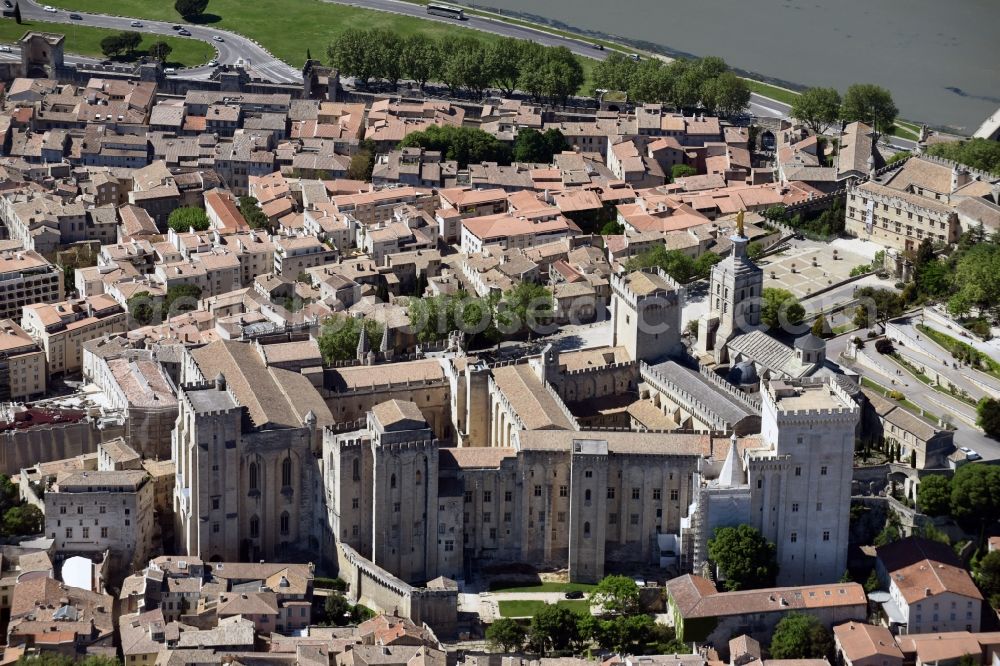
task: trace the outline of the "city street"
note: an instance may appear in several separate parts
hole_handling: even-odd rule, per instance
[[[191,38],[211,43],[216,49],[219,64],[232,65],[241,61],[248,64],[263,78],[277,82],[292,83],[301,81],[301,75],[298,70],[279,60],[251,40],[231,32],[185,23],[185,28],[191,32]],[[72,24],[164,35],[177,37],[177,33],[172,29],[173,23],[142,20],[142,27],[131,27],[132,18],[90,14],[77,12],[84,20],[78,21],[69,18],[70,12],[61,9],[53,13],[44,11],[44,6],[32,0],[20,0],[22,16],[28,20]],[[207,65],[181,70],[174,75],[186,78],[210,78],[215,68]],[[94,63],[95,59],[66,57],[67,62]],[[219,42],[212,39],[220,35],[224,41]]]

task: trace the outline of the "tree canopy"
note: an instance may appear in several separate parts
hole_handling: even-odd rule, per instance
[[[240,196],[238,202],[238,206],[241,214],[252,229],[265,229],[270,228],[271,224],[268,218],[261,209],[256,198],[251,196]]]
[[[445,84],[454,92],[462,90],[480,98],[488,88],[496,87],[509,96],[516,89],[521,89],[537,99],[545,98],[561,102],[578,91],[584,80],[584,73],[579,59],[564,47],[546,47],[534,42],[505,38],[486,41],[471,34],[450,35],[437,39],[418,34],[403,37],[387,29],[351,29],[341,32],[326,49],[329,60],[342,74],[354,77],[363,87],[373,80],[384,80],[394,83],[404,76],[412,79],[422,87],[429,81],[436,80]]]
[[[791,116],[809,126],[814,133],[820,133],[825,127],[834,123],[840,116],[841,98],[839,92],[833,88],[816,87],[805,90],[793,100],[791,107]]]
[[[509,618],[498,618],[488,626],[485,635],[488,644],[493,650],[503,652],[516,652],[521,650],[527,637],[527,632],[516,620]]]
[[[156,308],[151,294],[147,291],[139,291],[130,296],[126,302],[128,313],[139,326],[146,326],[152,323],[156,314]]]
[[[952,479],[951,488],[951,512],[955,518],[969,522],[980,521],[984,522],[995,521],[1000,514],[1000,467],[977,464],[967,464],[958,469]]]
[[[974,569],[974,573],[976,581],[989,601],[991,607],[996,608],[1000,607],[1000,551],[991,551],[981,558]]]
[[[513,160],[518,162],[533,163],[551,163],[554,155],[560,153],[568,147],[563,135],[558,129],[550,128],[543,133],[531,128],[519,129],[513,148]]]
[[[318,338],[318,344],[325,363],[355,359],[361,332],[363,326],[373,350],[377,349],[382,337],[382,324],[372,319],[365,319],[343,316],[336,316],[330,318],[325,322]]]
[[[199,300],[202,294],[202,289],[196,285],[190,284],[179,284],[170,287],[164,300],[163,305],[163,311],[166,317],[170,317],[197,309]]]
[[[947,515],[950,508],[951,482],[947,477],[938,474],[923,476],[918,487],[918,506],[921,512],[931,516],[940,516]]]
[[[761,321],[773,331],[778,330],[787,325],[794,326],[801,324],[805,314],[805,310],[796,297],[789,291],[778,288],[765,288],[762,292]]]
[[[197,19],[204,14],[207,8],[209,0],[176,0],[174,5],[175,11],[182,16],[185,20],[192,21]]]
[[[478,128],[447,125],[433,125],[424,130],[408,134],[399,144],[399,148],[414,147],[421,147],[428,150],[440,151],[446,160],[455,160],[462,167],[487,161],[506,165],[511,163],[511,151],[509,147],[494,136]]]
[[[891,130],[898,115],[898,110],[893,101],[891,93],[886,89],[873,84],[854,84],[848,88],[844,96],[840,112],[841,118],[847,122],[860,121],[870,125],[874,125],[877,133],[887,133]]]
[[[172,52],[173,48],[170,44],[161,40],[152,44],[148,49],[148,54],[152,57],[157,59],[165,63]]]
[[[130,55],[134,54],[136,50],[142,42],[142,34],[134,31],[125,31],[120,33],[106,36],[101,40],[100,45],[103,54],[108,57],[118,56],[123,54]]]
[[[759,531],[746,524],[735,527],[727,527],[717,528],[708,542],[709,559],[716,565],[725,578],[724,585],[729,590],[753,589],[773,585],[778,572],[775,545],[767,541]]]
[[[593,592],[590,598],[592,604],[600,605],[603,611],[608,614],[625,615],[635,614],[639,608],[639,589],[637,584],[631,577],[622,575],[610,575],[602,579]]]
[[[790,613],[779,621],[772,637],[770,652],[772,659],[830,659],[833,655],[834,642],[831,633],[815,616],[798,613]]]
[[[1000,439],[1000,400],[989,397],[983,397],[977,404],[977,425],[982,428],[986,435],[995,439]]]
[[[545,651],[556,650],[564,650],[577,641],[579,637],[576,614],[568,608],[557,605],[546,605],[532,617],[528,634],[530,642],[533,648],[544,655]]]
[[[992,242],[975,244],[962,253],[955,267],[953,280],[957,290],[948,301],[948,309],[955,316],[965,316],[974,310],[982,314],[987,313],[995,317],[1000,310],[1000,245]]]
[[[625,271],[632,271],[650,268],[660,268],[679,283],[687,283],[691,281],[708,277],[712,267],[721,260],[721,256],[712,252],[706,252],[693,259],[688,255],[678,250],[668,250],[665,245],[656,245],[651,249],[629,259],[625,264]]]
[[[210,222],[206,213],[203,209],[196,207],[180,207],[173,210],[168,217],[168,227],[178,233],[187,233],[192,229],[195,231],[203,231],[209,228]]]
[[[928,146],[926,150],[927,154],[952,160],[973,168],[1000,175],[1000,142],[979,138],[974,138],[955,142],[938,143]]]
[[[692,60],[676,59],[668,64],[657,58],[650,58],[637,62],[622,53],[614,52],[595,66],[593,76],[595,90],[625,91],[631,100],[641,103],[661,103],[677,108],[714,112],[723,115],[731,115],[743,112],[749,105],[751,92],[746,81],[734,74],[722,59],[713,57]]]

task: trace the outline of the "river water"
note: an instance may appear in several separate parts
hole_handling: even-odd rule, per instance
[[[903,118],[970,134],[1000,105],[1000,0],[698,0],[480,0],[481,4],[547,19],[557,24],[655,44],[676,55],[720,55],[734,67],[774,80],[809,86],[834,86],[842,91],[855,82],[872,82],[890,88]]]

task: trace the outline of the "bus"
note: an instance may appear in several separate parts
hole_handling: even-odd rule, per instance
[[[464,11],[463,9],[441,4],[431,3],[427,5],[427,14],[442,16],[459,20],[464,20]]]

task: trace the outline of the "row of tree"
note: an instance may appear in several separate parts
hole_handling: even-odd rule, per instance
[[[546,605],[533,616],[527,628],[512,618],[501,618],[491,624],[486,631],[487,642],[492,649],[504,652],[518,652],[525,648],[541,654],[548,652],[571,650],[581,652],[595,644],[603,650],[626,654],[673,654],[690,652],[686,645],[677,641],[672,629],[655,623],[652,617],[640,611],[638,585],[628,576],[612,575],[604,578],[591,593],[589,600],[591,607],[600,607],[600,617],[592,613],[580,614],[560,605]]]
[[[996,521],[1000,513],[1000,467],[988,465],[972,464],[960,467],[951,478],[941,475],[928,475],[922,479],[918,487],[918,507],[921,512],[931,516],[950,516],[969,526],[980,526]]]
[[[654,57],[638,61],[616,51],[596,65],[594,72],[595,90],[623,91],[627,93],[631,101],[647,103],[664,103],[676,109],[705,110],[728,116],[743,113],[750,103],[751,91],[746,81],[733,73],[722,58],[708,57],[695,60],[676,59],[668,63]]]
[[[657,268],[661,269],[676,281],[682,284],[708,277],[712,267],[722,259],[721,255],[711,252],[706,252],[693,259],[688,255],[678,250],[668,250],[665,245],[659,244],[652,248],[627,260],[625,264],[625,271],[631,271],[652,268]]]
[[[408,305],[408,315],[412,332],[421,343],[444,339],[452,331],[459,330],[465,333],[468,348],[476,348],[491,345],[508,336],[514,336],[527,331],[539,331],[553,315],[553,301],[551,291],[544,286],[528,282],[521,282],[512,289],[501,296],[492,294],[484,298],[474,297],[463,292],[426,298],[410,298]]]
[[[257,198],[250,196],[241,196],[238,201],[238,206],[241,214],[250,227],[254,229],[271,229],[271,224],[269,219],[259,207]]]
[[[554,155],[566,149],[567,144],[563,135],[558,129],[552,128],[542,132],[530,128],[520,129],[512,147],[481,129],[462,126],[433,125],[424,130],[408,134],[399,144],[400,148],[417,147],[440,152],[445,159],[457,161],[461,167],[486,161],[508,166],[512,161],[526,163],[551,163]]]
[[[952,315],[963,318],[973,315],[995,321],[1000,321],[1000,234],[987,235],[981,225],[963,233],[956,245],[950,248],[938,248],[928,239],[924,239],[914,252],[908,254],[913,265],[914,280],[904,288],[903,296],[907,303],[919,303],[925,301],[945,301]]]
[[[422,87],[429,81],[441,81],[453,91],[464,90],[479,98],[489,89],[496,88],[509,95],[517,88],[537,98],[563,102],[579,90],[585,78],[580,60],[564,47],[546,47],[534,42],[509,38],[484,40],[469,36],[434,38],[418,33],[402,37],[391,29],[346,29],[332,41],[327,50],[329,61],[341,74],[354,77],[363,87],[373,80],[384,80],[395,86],[403,77],[415,81]]]
[[[795,98],[791,106],[791,116],[807,125],[816,133],[822,132],[826,127],[839,121],[850,122],[859,121],[875,127],[876,133],[890,133],[899,112],[889,90],[873,84],[854,84],[849,87],[843,97],[835,88],[816,87],[807,89]]]

